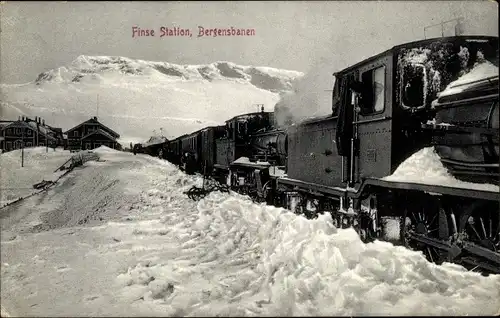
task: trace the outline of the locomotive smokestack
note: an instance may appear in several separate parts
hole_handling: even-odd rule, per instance
[[[261,109],[262,114],[264,111],[264,106],[262,104]]]

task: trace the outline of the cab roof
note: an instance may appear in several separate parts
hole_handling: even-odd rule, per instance
[[[402,49],[407,49],[416,48],[421,46],[425,46],[434,42],[440,42],[475,41],[485,42],[494,41],[498,41],[498,36],[452,36],[446,37],[433,38],[404,43],[393,47],[387,50],[373,56],[367,58],[355,64],[348,67],[332,74],[335,76],[347,73],[369,62],[377,59],[382,56],[386,55],[391,52],[396,52]],[[498,42],[497,44],[494,46],[498,46]]]

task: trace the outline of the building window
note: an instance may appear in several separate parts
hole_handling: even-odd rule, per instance
[[[367,71],[362,74],[362,79],[364,90],[362,98],[361,106],[362,114],[364,115],[382,112],[384,110],[385,100],[385,65],[377,68]]]
[[[11,150],[12,148],[12,142],[8,141],[10,142],[6,142],[6,150]]]
[[[40,142],[39,145],[40,146],[45,146],[44,142]]]
[[[90,142],[86,142],[85,145],[85,149],[91,149],[91,143]]]
[[[22,129],[20,128],[16,128],[16,135],[21,135],[22,133]]]
[[[32,147],[32,142],[27,142],[26,145],[28,147]]]
[[[79,137],[79,133],[76,129],[73,133],[74,138],[75,137]]]
[[[30,129],[27,130],[27,135],[30,136],[32,135],[32,130]]]

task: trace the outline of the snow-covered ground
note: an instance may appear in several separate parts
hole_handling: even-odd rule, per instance
[[[96,151],[103,161],[86,163],[73,171],[47,192],[1,210],[1,289],[2,305],[11,315],[28,316],[207,316],[374,315],[489,315],[497,313],[500,307],[500,275],[485,277],[451,264],[440,266],[427,262],[422,254],[381,242],[363,244],[353,230],[335,230],[328,214],[315,220],[308,220],[282,209],[253,203],[241,195],[213,193],[199,202],[189,200],[183,192],[202,181],[198,176],[187,176],[169,163],[156,158],[100,148]],[[25,171],[13,166],[13,170],[22,175]],[[39,163],[52,160],[41,158]]]
[[[35,148],[28,148],[24,149],[24,167],[21,167],[23,161],[21,150],[12,151],[0,154],[0,207],[21,197],[24,197],[38,191],[33,188],[33,185],[44,180],[49,181],[55,181],[63,172],[53,172],[71,157],[69,152],[59,148],[55,149],[43,147],[37,147]]]
[[[142,142],[159,133],[161,127],[166,138],[172,138],[207,126],[220,124],[234,116],[260,110],[255,104],[263,104],[266,111],[272,111],[280,93],[291,89],[293,81],[304,75],[299,72],[262,67],[242,66],[227,62],[217,62],[205,65],[179,65],[170,63],[136,60],[123,57],[91,56],[79,56],[70,64],[40,74],[37,79],[29,83],[12,85],[0,84],[0,93],[2,100],[0,110],[2,119],[17,119],[19,115],[40,116],[51,126],[60,127],[65,131],[94,116],[121,135],[120,141],[127,146],[132,142]]]

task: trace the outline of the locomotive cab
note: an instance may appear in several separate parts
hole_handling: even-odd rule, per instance
[[[492,129],[495,123],[492,115],[499,110],[493,100],[498,100],[498,93],[493,97],[498,85],[498,74],[495,83],[492,77],[465,91],[461,89],[463,95],[453,97],[463,101],[450,102],[450,95],[441,97],[438,108],[435,101],[446,87],[481,63],[492,63],[498,66],[498,37],[469,37],[465,36],[425,40],[401,45],[334,74],[336,78],[332,103],[333,116],[338,118],[335,141],[338,155],[342,157],[342,180],[352,185],[362,182],[363,177],[380,178],[391,174],[407,158],[416,151],[426,146],[441,145],[435,148],[447,163],[461,164],[461,175],[472,173],[465,166],[478,163],[489,169],[498,158],[498,131],[484,132],[468,142],[485,145],[470,148],[466,156],[466,146],[449,146],[464,139],[448,133],[445,141],[439,140],[438,133],[429,129],[424,125],[430,120],[444,120],[460,122],[459,126],[473,126],[477,128]],[[464,98],[471,98],[475,93],[484,96],[489,94],[490,101],[484,101],[489,105],[469,103],[469,109],[452,107],[452,105],[465,105]],[[470,113],[475,119],[464,120],[465,113]],[[451,174],[459,171],[456,169],[450,169]]]

